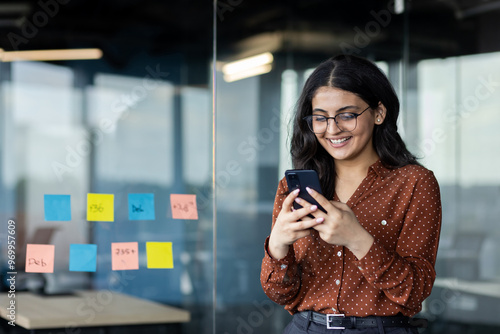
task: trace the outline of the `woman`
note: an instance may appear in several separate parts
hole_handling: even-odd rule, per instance
[[[306,82],[299,100],[295,118],[291,149],[294,168],[317,170],[323,194],[307,189],[314,199],[325,209],[326,213],[297,196],[298,190],[290,192],[284,179],[279,184],[274,205],[272,230],[265,244],[266,253],[262,263],[261,282],[265,292],[274,302],[283,305],[294,317],[283,333],[330,333],[346,328],[342,333],[417,333],[423,322],[411,318],[421,310],[423,300],[430,295],[435,277],[435,265],[441,222],[441,207],[439,186],[432,172],[421,166],[407,149],[397,131],[399,101],[388,79],[372,62],[359,57],[339,55],[320,64]],[[302,208],[293,210],[293,201],[300,204]]]

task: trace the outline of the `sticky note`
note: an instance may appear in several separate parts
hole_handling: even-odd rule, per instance
[[[172,216],[173,219],[183,219],[198,220],[198,214],[196,202],[196,195],[184,194],[171,194],[170,197]]]
[[[136,194],[130,193],[132,194],[128,194],[129,218],[131,220],[155,220],[154,194],[150,193],[143,193],[145,194],[135,193]]]
[[[26,257],[25,272],[38,273],[53,273],[54,268],[55,245],[37,244],[27,244]]]
[[[44,197],[44,213],[45,221],[71,221],[71,204],[70,195],[50,195],[46,194]]]
[[[87,193],[87,221],[107,221],[111,222],[114,221],[114,194],[101,194]]]
[[[171,269],[174,267],[173,260],[172,246],[172,242],[146,242],[147,262],[147,268],[157,269],[158,268]]]
[[[91,272],[96,272],[97,254],[97,245],[91,244],[70,244],[69,265],[69,271]]]
[[[111,243],[112,259],[112,270],[135,270],[139,269],[138,244],[137,242],[121,242],[117,243]]]

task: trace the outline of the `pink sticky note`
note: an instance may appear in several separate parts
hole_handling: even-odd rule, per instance
[[[135,270],[139,269],[138,244],[138,242],[121,242],[117,243],[111,243],[112,259],[112,270]]]
[[[26,255],[26,260],[25,271],[35,273],[53,273],[54,267],[55,245],[35,244],[27,244]]]
[[[171,194],[170,197],[172,216],[173,219],[185,219],[198,220],[198,214],[196,202],[196,195],[182,194]]]

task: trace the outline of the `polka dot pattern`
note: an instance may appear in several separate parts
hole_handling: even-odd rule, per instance
[[[322,240],[316,231],[294,243],[286,257],[280,260],[273,259],[267,251],[268,237],[265,243],[265,255],[262,262],[261,281],[265,293],[275,302],[282,305],[292,314],[301,311],[311,310],[322,313],[338,313],[353,316],[386,316],[401,313],[407,316],[413,316],[421,310],[423,300],[429,296],[436,276],[434,268],[441,225],[441,204],[439,186],[433,173],[421,166],[410,165],[396,169],[386,169],[379,160],[370,167],[367,175],[347,203],[363,226],[374,237],[375,242],[364,258],[358,260],[348,248],[329,244]],[[282,202],[289,192],[286,181],[282,178],[277,191],[272,219],[273,225],[281,209]]]

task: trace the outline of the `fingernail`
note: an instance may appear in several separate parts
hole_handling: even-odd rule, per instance
[[[301,199],[300,198],[296,198],[295,200],[297,203],[301,203]]]
[[[311,211],[315,211],[317,208],[317,206],[316,205],[312,205],[310,208]]]
[[[316,222],[320,223],[324,221],[324,218],[322,217],[319,218],[318,219],[317,217]]]
[[[294,194],[298,194],[300,191],[300,189],[298,188],[293,191]]]
[[[310,194],[312,194],[312,189],[308,187],[306,187],[307,192]]]

